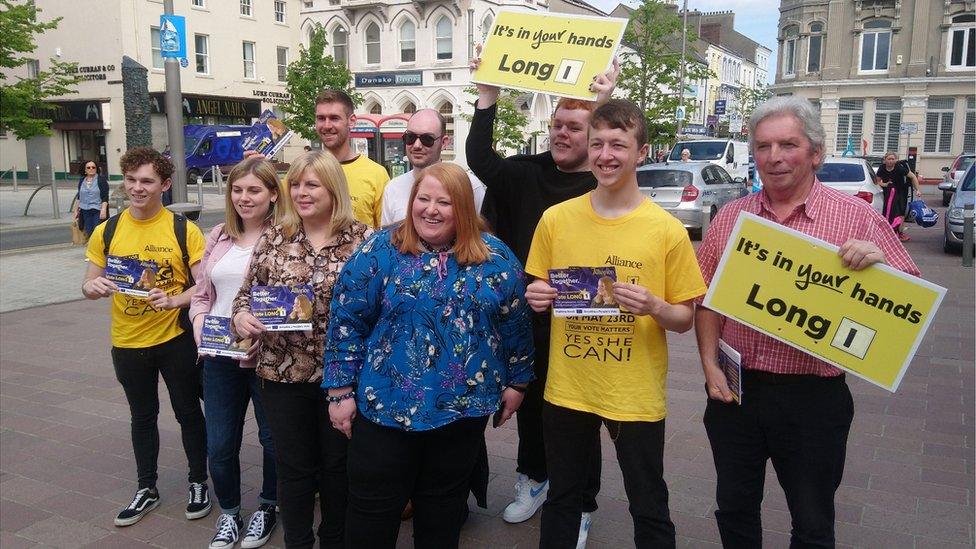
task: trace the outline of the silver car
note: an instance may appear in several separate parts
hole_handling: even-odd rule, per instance
[[[957,157],[950,166],[941,168],[945,174],[938,187],[942,191],[943,201],[943,206],[948,206],[954,192],[959,181],[968,168],[973,164],[976,157],[972,154],[962,154]]]
[[[960,250],[963,244],[964,230],[964,207],[968,204],[972,205],[976,199],[976,168],[972,163],[959,180],[958,189],[954,192],[946,214],[944,234],[944,251],[949,252]]]
[[[857,157],[827,157],[823,162],[817,173],[818,180],[825,185],[847,194],[861,198],[871,205],[877,211],[883,215],[883,189],[875,183],[875,173],[866,159]]]
[[[637,180],[641,192],[677,218],[696,238],[701,236],[703,206],[708,203],[709,219],[713,218],[719,209],[728,202],[746,195],[748,191],[744,181],[740,178],[733,179],[723,167],[707,162],[671,162],[667,164],[651,164],[639,167],[637,171]]]

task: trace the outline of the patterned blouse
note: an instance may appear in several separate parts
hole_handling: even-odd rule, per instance
[[[250,291],[253,286],[266,285],[291,285],[311,284],[316,298],[313,303],[313,328],[311,332],[269,332],[264,335],[257,359],[256,375],[271,381],[293,383],[320,383],[322,379],[322,357],[333,287],[345,262],[363,241],[372,234],[372,230],[362,223],[356,222],[335,237],[334,241],[317,252],[310,243],[302,227],[289,239],[284,236],[280,225],[269,228],[256,244],[249,270],[233,305],[233,312],[250,311]]]
[[[524,384],[534,378],[532,370],[534,351],[522,266],[509,248],[492,235],[482,234],[491,254],[487,262],[461,267],[450,253],[401,254],[391,241],[391,229],[375,233],[349,260],[335,285],[326,348],[324,389],[355,385],[359,413],[377,424],[409,431],[431,430],[462,418],[488,416],[498,409],[502,389],[510,383]]]

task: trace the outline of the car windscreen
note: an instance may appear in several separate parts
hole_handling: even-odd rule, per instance
[[[691,155],[691,160],[716,160],[722,158],[726,151],[727,146],[727,142],[723,141],[706,141],[702,142],[679,142],[673,148],[668,160],[677,161],[681,161],[681,150],[688,149]]]
[[[972,191],[976,190],[976,187],[974,187],[974,179],[976,179],[976,170],[970,168],[967,172],[960,188],[962,192],[963,191]]]
[[[821,167],[817,174],[818,179],[823,183],[842,182],[862,182],[865,178],[863,167],[859,164],[833,163],[824,163]]]
[[[693,177],[690,172],[682,170],[669,170],[659,169],[657,170],[641,170],[637,171],[637,178],[639,187],[649,188],[668,187],[684,187],[693,183]]]
[[[976,157],[970,156],[964,156],[960,157],[958,165],[954,170],[961,171],[966,170],[969,166],[973,164]]]

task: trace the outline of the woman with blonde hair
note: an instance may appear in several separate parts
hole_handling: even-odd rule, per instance
[[[221,511],[210,547],[216,549],[231,547],[242,537],[240,453],[243,435],[243,427],[249,399],[253,404],[263,453],[263,481],[257,509],[251,516],[243,534],[242,547],[259,547],[267,541],[276,526],[277,482],[273,445],[258,387],[253,357],[241,361],[219,356],[205,356],[203,369],[208,459],[213,486]],[[273,166],[264,159],[250,158],[239,163],[230,171],[226,188],[225,222],[214,227],[208,237],[202,263],[202,275],[191,301],[189,312],[197,345],[200,345],[202,328],[206,315],[232,317],[232,304],[249,269],[255,244],[266,229],[281,220],[281,208],[277,207],[280,184]],[[250,357],[256,352],[256,346],[248,346]]]
[[[281,194],[282,221],[267,230],[254,249],[254,260],[234,302],[234,325],[240,335],[261,341],[256,373],[260,379],[259,388],[275,443],[278,480],[278,502],[284,529],[285,544],[290,548],[312,547],[316,540],[312,530],[316,491],[320,494],[321,521],[317,531],[321,547],[343,547],[347,484],[346,467],[347,439],[330,425],[325,394],[318,388],[323,378],[322,360],[332,289],[342,267],[358,246],[373,231],[354,219],[346,180],[340,165],[330,153],[314,151],[303,154],[293,161],[287,174],[288,190]],[[293,286],[310,285],[313,292],[311,332],[269,332],[251,312],[250,293],[253,286]]]
[[[394,548],[405,503],[412,499],[415,547],[457,548],[470,478],[476,463],[488,417],[498,410],[498,426],[510,418],[520,405],[526,385],[532,378],[533,347],[522,267],[511,250],[486,231],[485,224],[476,211],[471,186],[465,171],[453,163],[437,163],[419,171],[410,195],[409,213],[404,221],[374,234],[348,261],[335,286],[331,308],[322,387],[328,391],[330,421],[349,438],[349,506],[345,540],[348,547]]]

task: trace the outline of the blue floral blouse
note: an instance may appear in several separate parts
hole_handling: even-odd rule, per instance
[[[493,235],[481,235],[491,251],[489,259],[481,264],[460,267],[452,254],[424,253],[419,255],[401,254],[391,241],[391,229],[380,231],[364,242],[347,262],[334,287],[324,359],[323,389],[355,385],[358,413],[378,424],[410,431],[431,430],[462,418],[488,416],[499,408],[501,390],[508,384],[532,381],[534,352],[529,308],[525,299],[524,270],[512,251]]]

